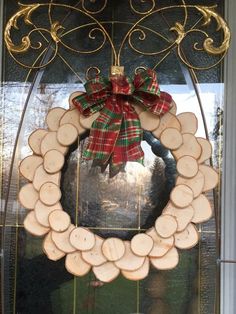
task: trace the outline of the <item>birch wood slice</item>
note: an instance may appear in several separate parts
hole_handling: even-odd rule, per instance
[[[182,176],[186,178],[192,178],[196,176],[198,172],[199,168],[198,167],[198,162],[193,157],[189,156],[184,156],[179,159],[178,160],[176,166],[178,173]]]
[[[19,167],[20,174],[29,181],[32,182],[33,180],[34,175],[37,168],[37,167],[43,163],[43,161],[42,157],[36,155],[32,155],[23,159],[20,164]]]
[[[60,144],[64,146],[69,146],[73,143],[78,139],[78,133],[77,129],[74,125],[67,123],[69,124],[64,124],[60,126],[57,132],[57,139]]]
[[[212,155],[212,146],[210,142],[206,139],[202,138],[197,138],[198,143],[201,145],[202,151],[200,156],[198,160],[198,163],[202,163],[208,160]]]
[[[121,272],[122,274],[126,279],[135,281],[144,279],[145,278],[148,276],[150,265],[149,258],[145,258],[144,264],[137,270],[135,271],[126,271],[122,270]]]
[[[181,130],[181,126],[179,121],[173,113],[167,112],[160,118],[160,123],[158,127],[152,132],[155,137],[159,139],[161,134],[165,129],[170,128],[174,128],[178,130],[179,131]]]
[[[192,220],[192,219],[194,215],[194,210],[192,206],[190,204],[189,206],[185,208],[181,208],[181,209],[176,207],[170,202],[169,202],[163,211],[163,215],[167,214],[172,216],[175,217],[175,218],[177,222],[177,232],[179,232],[183,231]]]
[[[61,191],[59,187],[55,184],[51,182],[47,182],[42,185],[39,192],[39,197],[41,201],[42,202],[46,205],[51,206],[55,204],[60,201],[61,195]]]
[[[68,229],[66,231],[62,232],[58,232],[52,231],[51,236],[52,234],[52,239],[57,248],[62,251],[66,253],[71,253],[77,250],[71,245],[69,238],[70,234],[75,227],[74,225],[70,225]]]
[[[176,184],[177,185],[183,184],[186,185],[192,189],[193,193],[193,197],[195,198],[199,196],[202,193],[204,185],[204,176],[200,170],[199,170],[197,174],[197,175],[192,178],[188,179],[189,178],[184,178],[180,176],[177,177]]]
[[[60,152],[64,155],[68,152],[68,147],[63,146],[58,142],[57,137],[57,132],[50,132],[42,139],[41,144],[41,153],[43,157],[48,151],[54,149]]]
[[[42,225],[46,227],[50,227],[49,223],[49,219],[48,219],[51,212],[55,211],[53,210],[58,210],[62,211],[62,207],[60,203],[56,203],[56,204],[52,206],[48,206],[44,204],[39,200],[38,200],[35,206],[35,215],[38,222]]]
[[[150,260],[151,264],[157,269],[162,270],[167,270],[172,269],[176,267],[179,261],[179,257],[177,249],[174,247],[173,247],[162,257],[157,258],[151,257]]]
[[[193,223],[201,223],[207,221],[212,217],[213,213],[210,202],[209,201],[205,195],[201,194],[199,197],[194,200],[193,199],[192,205],[194,209],[194,214],[192,220]]]
[[[50,174],[46,172],[43,165],[41,165],[36,169],[35,174],[33,180],[33,184],[34,188],[38,191],[40,190],[41,186],[47,182],[51,182],[58,186],[60,185],[61,173],[62,172],[53,173],[55,174]]]
[[[177,110],[177,106],[174,100],[172,100],[171,105],[171,109],[169,111],[170,113],[176,115]]]
[[[65,253],[57,248],[52,240],[51,233],[52,232],[49,232],[44,239],[43,244],[43,250],[44,252],[50,260],[56,261],[60,259],[65,256]]]
[[[91,250],[82,252],[82,258],[89,264],[93,266],[98,266],[103,264],[108,261],[107,260],[103,254],[102,249],[102,245],[104,241],[102,238],[96,235],[95,236],[95,244]]]
[[[82,227],[77,227],[71,232],[70,237],[70,241],[73,246],[77,249],[83,251],[87,251],[91,249],[92,249],[95,244],[95,235],[90,231]]]
[[[197,159],[200,157],[201,153],[201,147],[194,135],[189,133],[184,133],[186,134],[182,134],[183,140],[183,144],[176,150],[172,150],[172,153],[176,160],[177,160],[183,156],[186,155],[190,156],[196,159]]]
[[[170,195],[170,198],[172,202],[173,202],[175,206],[182,208],[189,206],[192,203],[193,199],[193,191],[186,185],[177,185],[179,186],[175,186]]]
[[[198,232],[196,228],[193,224],[190,223],[186,228],[185,230],[179,233],[177,233],[174,235],[175,239],[175,246],[180,249],[189,249],[193,247],[197,244],[199,240],[199,236]]]
[[[136,104],[137,105],[132,105],[132,106],[135,110],[138,115],[145,111],[145,110],[144,106],[143,106]]]
[[[64,108],[57,107],[49,110],[47,115],[46,118],[46,122],[48,127],[50,131],[57,131],[59,127],[59,123],[61,118],[66,111]]]
[[[141,122],[141,127],[145,130],[150,131],[154,131],[159,126],[160,120],[159,116],[152,113],[148,111],[144,111],[139,114],[140,124]]]
[[[155,223],[155,227],[157,234],[163,238],[168,238],[172,236],[176,231],[178,226],[175,217],[174,217],[167,214],[166,215],[162,215],[157,218]]]
[[[80,252],[77,251],[77,252],[67,254],[65,261],[65,266],[68,272],[76,276],[83,276],[87,274],[90,270],[91,269],[91,265],[90,265],[84,261],[82,257]]]
[[[66,230],[67,230],[71,223],[71,221],[70,217],[65,211],[59,210],[54,210],[54,211],[50,213],[49,218],[48,216],[50,226],[52,229],[53,230],[57,232],[62,232]]]
[[[145,257],[138,256],[133,253],[130,246],[130,242],[128,241],[124,241],[125,247],[125,253],[122,258],[117,261],[114,262],[116,266],[122,270],[133,271],[134,271],[141,267],[143,264],[145,260]]]
[[[31,234],[35,236],[39,236],[39,237],[44,235],[50,231],[50,228],[47,228],[39,224],[37,220],[36,219],[34,211],[30,211],[32,212],[29,212],[24,220],[23,225],[24,223],[24,228]]]
[[[124,243],[121,239],[113,237],[112,237],[105,240],[102,246],[102,251],[105,257],[110,261],[116,261],[123,257],[125,253],[125,247]]]
[[[69,97],[69,103],[70,109],[73,109],[77,107],[74,105],[72,100],[78,96],[82,95],[84,92],[80,91],[75,91],[77,92],[73,92]]]
[[[199,165],[199,170],[203,173],[204,177],[204,183],[203,192],[205,192],[215,188],[217,186],[218,182],[218,173],[212,167],[205,165]]]
[[[183,141],[181,133],[176,129],[174,128],[167,128],[161,133],[160,138],[161,143],[167,148],[172,150],[173,149],[177,149],[182,145]]]
[[[108,262],[99,266],[95,266],[93,267],[93,271],[97,279],[103,282],[109,283],[110,282],[117,278],[120,273],[120,271],[112,262]]]
[[[81,124],[83,128],[87,129],[91,129],[93,123],[100,115],[100,113],[98,112],[96,113],[95,113],[88,117],[86,117],[82,115],[80,115],[80,124]]]
[[[154,243],[152,238],[148,235],[144,233],[141,233],[134,236],[131,241],[131,249],[133,252],[135,254],[139,256],[146,256],[149,254],[153,247]]]
[[[47,152],[44,156],[43,162],[43,166],[47,173],[51,174],[58,173],[62,168],[64,164],[65,160],[64,156],[61,152],[54,149],[52,150],[47,151]]]
[[[198,126],[198,122],[197,118],[194,113],[190,112],[183,112],[185,113],[180,113],[177,117],[180,122],[181,126],[181,129],[182,133],[189,133],[194,134],[197,132]]]
[[[174,245],[174,237],[172,236],[168,238],[163,238],[158,235],[154,227],[145,232],[150,236],[151,236],[154,242],[153,248],[149,254],[149,256],[154,257],[161,257],[165,255]]]
[[[82,134],[87,130],[83,128],[79,121],[80,117],[80,113],[79,113],[78,109],[74,108],[76,109],[69,110],[63,115],[60,121],[60,125],[66,124],[68,123],[73,125],[77,128],[79,135]]]
[[[47,133],[48,135],[48,131],[44,129],[38,129],[33,132],[32,132],[30,136],[29,135],[28,143],[33,152],[37,155],[41,155],[41,142],[43,138],[44,138]]]
[[[37,191],[34,187],[32,183],[31,183],[24,185],[20,190],[18,197],[19,201],[24,208],[29,209],[34,209],[36,202],[38,201],[39,195]]]

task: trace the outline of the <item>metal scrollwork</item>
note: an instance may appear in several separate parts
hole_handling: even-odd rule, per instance
[[[182,62],[190,68],[200,70],[205,69],[209,69],[217,65],[224,57],[230,45],[230,31],[228,26],[224,19],[217,13],[216,6],[212,6],[186,5],[184,0],[180,0],[182,4],[157,8],[158,0],[129,0],[129,5],[127,8],[137,16],[137,21],[130,23],[119,21],[101,21],[96,17],[104,11],[109,1],[105,0],[99,2],[96,0],[82,0],[79,5],[75,7],[65,4],[55,3],[52,1],[49,3],[37,3],[25,5],[19,4],[19,10],[9,20],[6,25],[4,35],[5,43],[9,52],[16,62],[27,68],[34,69],[44,67],[51,63],[57,56],[59,52],[60,46],[74,53],[91,55],[100,51],[104,48],[106,43],[109,43],[113,57],[113,65],[120,67],[122,54],[129,48],[136,54],[140,54],[154,58],[161,54],[164,61],[173,49],[176,49],[178,56]],[[45,49],[45,41],[33,43],[35,33],[39,33],[44,39],[46,35],[50,40],[50,46],[54,51],[47,63],[38,65],[39,64],[28,65],[23,63],[17,59],[17,55],[22,54],[29,53],[30,49],[38,50],[40,56]],[[53,21],[51,13],[55,7],[79,14],[85,17],[89,20],[86,24],[78,25],[71,29],[65,29],[63,22]],[[213,63],[203,67],[190,61],[187,57],[184,51],[185,47],[184,42],[197,33],[199,34],[198,41],[193,44],[192,49],[197,53],[206,53],[214,56]],[[106,25],[109,26],[109,24],[113,26],[125,24],[130,26],[128,30],[123,36],[120,43],[114,43]],[[33,22],[34,13],[47,6],[50,25],[49,29],[37,26]],[[32,27],[27,35],[22,36],[20,44],[14,44],[12,37],[12,32],[20,31],[18,27],[20,19],[23,19],[24,23]],[[71,45],[70,36],[76,32],[77,38],[84,38],[87,31],[87,37],[92,43],[79,48]],[[223,33],[223,38],[221,44],[216,44],[209,32],[208,26],[215,20],[217,26],[216,31]],[[171,25],[166,22],[164,15],[167,12],[173,12],[179,9],[182,13],[182,18]],[[189,10],[195,10],[200,17],[199,21],[192,26],[186,21],[189,21]],[[166,24],[165,31],[162,29],[155,30],[155,19],[160,19],[161,17]],[[149,41],[157,43],[155,46],[160,48],[149,50]],[[150,18],[152,18],[153,29],[147,26],[146,22],[150,22]],[[85,41],[81,39],[80,43],[82,46]],[[175,33],[174,40],[172,34]],[[94,6],[94,10],[90,9]]]

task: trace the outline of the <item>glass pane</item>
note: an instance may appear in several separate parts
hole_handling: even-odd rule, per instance
[[[31,153],[27,141],[31,132],[38,128],[46,128],[45,117],[50,108],[59,107],[68,108],[68,96],[76,90],[82,90],[88,67],[98,67],[103,75],[108,75],[114,56],[108,42],[103,43],[103,34],[94,28],[93,18],[81,12],[83,2],[70,1],[70,6],[76,6],[77,10],[53,4],[50,12],[47,5],[39,9],[40,13],[33,12],[32,18],[37,27],[49,28],[50,20],[58,21],[65,27],[63,41],[54,60],[46,67],[40,70],[20,67],[5,50],[3,63],[4,67],[1,91],[1,109],[2,114],[1,141],[1,231],[5,231],[4,241],[5,257],[4,271],[5,313],[114,313],[118,314],[131,313],[181,313],[214,313],[218,300],[218,272],[216,264],[218,253],[218,243],[219,237],[217,217],[220,213],[220,186],[213,192],[208,195],[214,209],[214,215],[210,221],[198,226],[201,237],[198,246],[186,251],[179,251],[180,259],[178,266],[173,270],[161,271],[151,268],[148,277],[144,280],[137,282],[128,281],[121,275],[111,283],[105,284],[97,280],[92,272],[81,278],[73,276],[66,271],[63,260],[51,262],[42,251],[42,239],[31,236],[23,229],[23,221],[27,211],[16,201],[19,188],[27,182],[19,176],[18,169],[19,161]],[[176,169],[174,160],[170,154],[165,158],[160,158],[154,154],[150,145],[153,137],[146,132],[142,144],[145,155],[145,167],[129,162],[124,173],[119,173],[115,178],[109,179],[108,172],[102,174],[96,169],[92,171],[89,163],[82,160],[82,155],[88,134],[87,132],[78,143],[72,146],[66,158],[66,165],[63,169],[61,185],[63,195],[62,200],[63,207],[70,215],[73,223],[91,228],[93,232],[104,237],[117,236],[123,239],[129,239],[135,234],[152,226],[168,201],[170,192],[175,182]],[[195,113],[199,122],[197,136],[202,137],[208,136],[213,146],[213,165],[221,172],[222,140],[222,120],[224,105],[222,63],[208,70],[189,70],[179,59],[176,49],[172,49],[168,55],[164,52],[156,55],[147,53],[165,49],[177,36],[169,29],[174,26],[176,21],[184,23],[184,11],[182,7],[153,14],[139,23],[139,31],[130,34],[130,40],[126,39],[120,58],[121,64],[125,66],[126,73],[132,76],[136,67],[143,66],[156,68],[161,89],[171,94],[177,105],[178,113],[191,111]],[[143,15],[137,12],[149,11],[152,1],[131,1],[133,8],[125,1],[112,1],[102,10],[100,1],[83,1],[87,10],[101,10],[101,12],[91,16],[101,20],[105,30],[110,35],[116,48],[120,46],[127,31]],[[46,31],[31,35],[34,42],[41,41],[45,51],[39,59],[35,48],[32,53],[18,55],[20,62],[31,65],[36,61],[36,65],[52,58],[55,51],[50,37]],[[199,66],[211,65],[217,62],[217,58],[189,48],[196,42],[202,40],[202,33],[195,32],[183,42],[183,49],[189,62]],[[190,28],[199,23],[199,29],[203,29],[200,13],[190,7],[186,27]],[[19,8],[14,1],[4,2],[4,24]],[[221,39],[221,32],[215,32],[215,24],[211,24],[208,29],[217,46]],[[156,1],[156,8],[182,4],[182,1]],[[20,19],[20,29],[14,36],[14,40],[18,40],[29,30]],[[202,1],[186,1],[187,5],[199,4],[212,5],[218,1]],[[101,47],[97,53],[79,54],[73,50],[95,50]],[[14,146],[19,125],[21,126],[18,140],[14,152]],[[223,1],[219,1],[218,12],[223,11]],[[11,176],[9,178],[13,150],[14,154]],[[76,27],[87,24],[82,29]],[[10,181],[9,196],[7,189]],[[4,206],[7,211],[4,217]],[[42,4],[48,1],[38,1]],[[156,34],[160,32],[163,38]]]

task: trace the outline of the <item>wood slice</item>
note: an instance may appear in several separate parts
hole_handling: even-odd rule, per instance
[[[77,128],[79,135],[85,133],[86,129],[83,128],[79,121],[80,115],[79,110],[75,108],[76,109],[69,110],[63,115],[60,121],[60,125],[66,124],[68,123],[73,125]]]
[[[77,227],[71,232],[70,237],[70,241],[73,246],[77,249],[83,251],[87,251],[92,249],[95,244],[95,237],[93,233],[85,228],[81,227]]]
[[[198,163],[193,157],[189,156],[184,156],[179,159],[178,160],[176,165],[178,173],[182,176],[186,178],[192,178],[196,176],[199,170]]]
[[[202,163],[208,160],[212,155],[212,146],[211,144],[207,139],[203,138],[197,138],[198,143],[201,145],[202,151],[200,156],[198,160],[198,163]]]
[[[183,141],[181,133],[176,129],[174,128],[167,128],[161,133],[160,138],[161,143],[167,148],[172,150],[173,149],[177,149],[182,145]]]
[[[47,130],[43,129],[38,129],[31,133],[31,134],[28,139],[28,143],[33,152],[37,155],[41,155],[41,142],[42,140],[48,132]]]
[[[43,166],[47,173],[54,174],[54,173],[58,173],[62,168],[64,164],[65,160],[64,156],[61,152],[54,149],[53,150],[46,151],[48,152],[44,155],[43,164]]]
[[[186,228],[185,230],[179,233],[177,233],[174,235],[175,239],[175,246],[180,249],[189,249],[193,247],[198,243],[199,239],[199,235],[197,229],[194,225],[190,223]]]
[[[64,155],[68,152],[68,147],[63,146],[58,142],[57,137],[57,132],[50,132],[42,139],[41,144],[41,153],[43,157],[48,151],[54,149],[60,152]]]
[[[50,227],[49,223],[49,219],[48,218],[51,212],[52,212],[55,210],[61,210],[62,212],[62,207],[60,203],[56,203],[55,205],[51,206],[47,206],[44,204],[39,200],[38,200],[35,206],[35,215],[38,222],[42,225],[46,227]]]
[[[36,169],[35,174],[33,180],[33,184],[34,188],[38,191],[40,190],[41,186],[47,182],[51,182],[58,186],[60,185],[61,173],[62,172],[59,172],[52,174],[47,173],[44,169],[44,167],[45,166],[41,165]]]
[[[46,205],[51,206],[55,204],[60,201],[61,195],[61,191],[59,187],[55,184],[51,182],[45,182],[41,187],[39,193],[39,197],[42,202]]]
[[[153,241],[154,241],[154,245],[150,253],[149,252],[149,256],[154,257],[160,257],[165,255],[174,245],[174,237],[172,236],[168,238],[163,238],[158,235],[154,227],[150,229],[145,233],[152,237]]]
[[[50,131],[57,131],[59,127],[59,123],[61,118],[66,111],[65,109],[60,107],[58,107],[50,109],[46,117],[46,122],[48,127]]]
[[[207,221],[212,217],[213,213],[210,202],[209,201],[205,195],[201,194],[199,197],[194,200],[193,199],[192,205],[194,209],[194,214],[192,220],[193,223],[201,223]]]
[[[48,216],[50,226],[52,229],[53,230],[58,232],[62,232],[66,230],[67,230],[71,223],[71,221],[70,217],[65,211],[59,210],[54,210],[54,211],[50,213],[49,218]]]
[[[82,252],[82,258],[89,264],[93,266],[98,266],[103,264],[108,261],[107,260],[103,254],[102,249],[102,245],[104,241],[102,238],[96,235],[95,236],[95,244],[91,250]]]
[[[198,122],[197,118],[194,113],[190,112],[185,112],[177,115],[178,120],[179,120],[181,125],[181,129],[182,133],[189,133],[194,134],[197,132],[198,126]]]
[[[153,131],[158,128],[160,122],[160,118],[159,116],[152,113],[148,111],[144,111],[139,114],[140,124],[141,122],[141,127],[145,130],[149,131]]]
[[[160,123],[157,129],[154,130],[153,133],[154,136],[159,139],[161,134],[165,129],[170,128],[174,128],[180,131],[181,130],[181,126],[179,121],[173,113],[167,112],[160,118]]]
[[[20,190],[18,197],[19,201],[24,208],[29,209],[34,209],[36,202],[38,201],[39,195],[37,191],[34,187],[33,184],[29,183],[29,184],[24,185]]]
[[[81,124],[83,128],[87,129],[91,129],[93,122],[100,116],[100,112],[97,112],[88,117],[86,117],[82,115],[80,115],[80,124]]]
[[[43,250],[46,255],[47,255],[48,259],[55,261],[59,260],[60,259],[65,256],[65,253],[57,248],[52,240],[51,233],[50,231],[44,239],[43,244]]]
[[[201,147],[194,135],[189,133],[184,133],[186,134],[182,134],[183,140],[183,144],[176,150],[172,150],[172,153],[176,160],[177,160],[183,156],[188,155],[188,156],[192,156],[193,158],[197,159],[200,157],[201,153]]]
[[[192,203],[193,199],[193,192],[190,187],[189,187],[186,185],[178,185],[176,186],[175,186],[170,195],[170,198],[172,202],[173,202],[175,206],[182,208],[189,206]]]
[[[64,124],[60,126],[57,132],[57,139],[60,144],[64,146],[68,146],[75,142],[78,138],[78,133],[77,129],[74,125],[67,123],[69,124]]]
[[[203,173],[204,177],[204,183],[203,192],[205,192],[215,188],[217,186],[218,182],[218,173],[212,167],[205,165],[199,165],[199,170]]]
[[[150,261],[153,266],[157,269],[162,270],[167,270],[172,269],[176,267],[179,261],[179,255],[177,249],[174,247],[173,247],[162,257],[157,258],[151,257],[150,256]]]
[[[52,239],[57,248],[62,251],[66,253],[71,253],[77,250],[71,245],[70,240],[69,238],[70,234],[75,227],[75,226],[71,224],[67,230],[63,232],[60,232],[52,231],[51,236],[52,234]]]
[[[125,253],[125,247],[124,243],[121,239],[113,237],[112,237],[105,240],[102,246],[102,251],[105,257],[110,261],[116,261],[123,257]]]
[[[174,100],[172,100],[171,105],[171,109],[168,111],[171,113],[175,115],[176,115],[177,110],[177,106]]]
[[[116,278],[117,278],[120,273],[120,270],[115,266],[113,262],[108,262],[99,266],[95,266],[93,267],[93,271],[97,279],[103,282],[107,282],[107,283],[112,281]]]
[[[134,236],[131,241],[131,249],[133,252],[135,254],[139,256],[146,256],[149,254],[153,247],[154,243],[152,237],[144,233],[141,233]]]
[[[145,110],[144,106],[136,104],[135,105],[133,104],[132,106],[135,110],[138,115],[145,111]]]
[[[150,265],[149,258],[145,258],[144,264],[137,270],[135,271],[126,271],[122,270],[121,272],[124,277],[129,280],[133,280],[136,281],[141,280],[147,277],[149,272],[149,267]]]
[[[166,215],[162,215],[157,218],[155,223],[155,227],[157,234],[163,238],[168,238],[172,236],[176,231],[178,226],[175,217],[174,217],[167,214]]]
[[[197,175],[192,178],[188,179],[189,178],[184,178],[180,176],[177,177],[176,181],[176,185],[178,185],[182,184],[186,185],[192,189],[193,193],[193,197],[195,198],[197,197],[202,193],[204,185],[204,176],[200,170],[199,170],[197,174]]]
[[[177,222],[177,232],[180,232],[184,230],[191,221],[193,217],[194,213],[194,210],[192,206],[190,204],[189,206],[185,208],[181,208],[181,209],[176,207],[170,202],[169,202],[163,211],[163,215],[167,214],[172,216],[175,217],[175,218]]]
[[[34,175],[37,168],[37,167],[43,163],[43,158],[39,156],[33,155],[27,157],[22,160],[19,166],[19,171],[21,175],[29,181],[32,182],[33,180]]]
[[[72,109],[76,108],[72,101],[75,97],[82,95],[84,92],[80,91],[75,91],[77,92],[73,92],[69,97],[69,103],[70,109]]]
[[[31,234],[35,236],[42,236],[49,232],[50,230],[50,228],[47,228],[39,224],[37,220],[36,219],[34,211],[30,211],[32,212],[29,212],[24,220],[23,225],[24,223],[24,228]]]
[[[77,252],[67,254],[65,261],[65,267],[69,273],[70,273],[76,276],[83,276],[87,274],[90,270],[91,269],[91,265],[90,265],[84,261],[82,257],[80,252],[77,251]]]
[[[116,266],[122,270],[133,271],[134,271],[141,267],[143,264],[145,260],[145,257],[138,256],[133,253],[130,246],[130,242],[128,241],[124,241],[125,247],[125,253],[122,258],[117,261],[114,262]]]

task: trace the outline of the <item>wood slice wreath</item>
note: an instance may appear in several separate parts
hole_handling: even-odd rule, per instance
[[[29,181],[19,192],[19,200],[23,207],[30,210],[24,221],[24,227],[31,234],[39,237],[45,236],[43,243],[43,250],[50,260],[57,261],[65,256],[65,267],[72,275],[83,276],[92,269],[97,279],[103,282],[112,282],[120,273],[129,280],[140,280],[148,276],[150,263],[159,270],[168,270],[177,266],[179,259],[178,249],[189,249],[195,246],[199,240],[199,234],[195,224],[204,222],[212,217],[212,209],[209,201],[204,193],[216,187],[218,180],[218,174],[213,168],[204,163],[211,157],[212,151],[210,141],[195,136],[198,127],[197,118],[193,113],[187,112],[176,115],[176,104],[172,101],[172,107],[170,111],[162,116],[156,116],[135,106],[142,128],[151,132],[161,143],[164,147],[170,150],[176,161],[178,175],[168,203],[152,228],[143,233],[136,234],[129,242],[113,237],[104,239],[86,228],[73,225],[69,216],[63,209],[60,203],[61,193],[60,185],[61,171],[70,145],[76,141],[80,135],[90,128],[94,120],[98,117],[97,112],[89,117],[85,117],[75,108],[72,100],[81,93],[77,92],[70,97],[70,109],[54,108],[49,111],[46,118],[48,129],[37,129],[29,137],[29,145],[34,153],[23,159],[19,166],[20,174]]]

